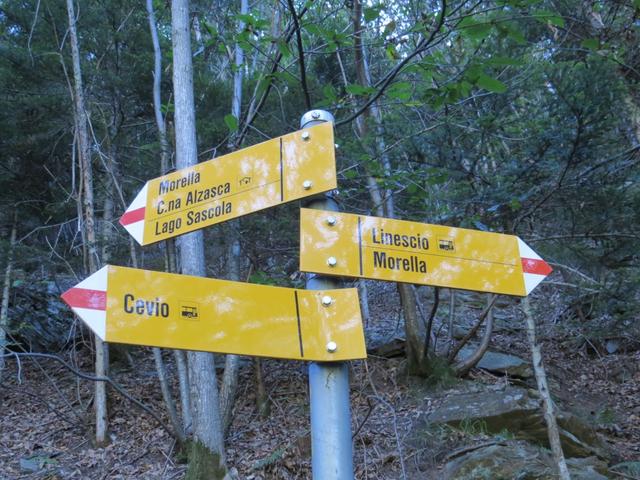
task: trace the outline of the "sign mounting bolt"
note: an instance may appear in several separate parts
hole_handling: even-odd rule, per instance
[[[331,296],[326,295],[324,296],[323,296],[321,301],[323,306],[330,306],[333,302],[333,300]]]
[[[329,226],[333,226],[336,225],[337,221],[336,217],[334,216],[328,216],[326,220],[326,221]]]
[[[337,264],[337,259],[334,257],[332,256],[327,259],[327,265],[331,267],[335,267]]]
[[[329,341],[326,346],[328,352],[331,353],[335,353],[338,347],[337,346],[336,342],[332,341]]]
[[[302,133],[302,140],[306,141],[310,140],[310,133],[306,131]]]
[[[310,190],[313,185],[313,182],[310,180],[305,180],[303,183],[303,188],[306,190]]]

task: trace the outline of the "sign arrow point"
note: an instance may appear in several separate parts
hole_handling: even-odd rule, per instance
[[[554,270],[535,252],[523,241],[518,237],[518,242],[522,265],[526,293],[527,295],[547,276]]]
[[[104,341],[106,333],[106,299],[108,268],[110,267],[106,266],[101,269],[75,286],[65,292],[61,297],[93,332]]]
[[[144,223],[146,208],[148,185],[148,183],[143,187],[130,205],[120,219],[120,223],[132,236],[141,246],[143,244],[144,228]]]

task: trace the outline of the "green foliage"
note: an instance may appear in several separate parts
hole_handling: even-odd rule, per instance
[[[224,121],[226,125],[230,132],[236,132],[238,129],[238,120],[235,116],[231,114],[228,114],[224,116]]]

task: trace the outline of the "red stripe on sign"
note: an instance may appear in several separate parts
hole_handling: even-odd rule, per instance
[[[137,209],[125,212],[120,219],[120,224],[124,226],[144,220],[145,216],[145,206]]]
[[[106,311],[106,292],[102,291],[79,288],[71,288],[60,297],[72,308],[83,308],[95,310],[101,310]]]
[[[536,274],[545,276],[548,275],[552,272],[552,268],[543,260],[539,259],[521,258],[524,273]]]

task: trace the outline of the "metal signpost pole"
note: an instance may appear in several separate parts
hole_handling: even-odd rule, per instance
[[[312,362],[309,367],[312,457],[313,480],[350,480],[354,479],[350,407],[348,366],[345,362],[325,363]],[[306,288],[312,290],[336,289],[339,285],[339,281],[333,278],[307,274]],[[301,129],[325,122],[333,122],[333,117],[330,113],[320,110],[312,110],[303,115],[301,121]],[[307,208],[338,212],[338,205],[328,194],[314,198],[307,204]],[[331,340],[326,346],[328,351],[335,351],[341,347]],[[327,222],[333,221],[329,215]],[[336,259],[328,259],[329,262]]]

